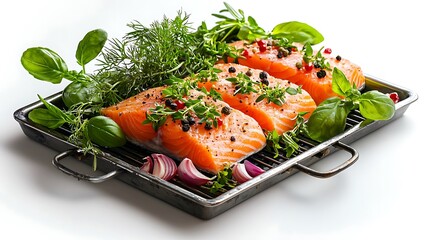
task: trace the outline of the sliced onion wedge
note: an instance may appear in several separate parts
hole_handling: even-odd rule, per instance
[[[140,170],[148,173],[152,173],[153,169],[153,164],[154,166],[152,158],[149,156],[147,156],[143,158],[144,161],[145,159],[145,161],[141,167]]]
[[[175,176],[177,172],[177,166],[174,160],[162,154],[151,154],[152,159],[154,164],[152,173],[153,175],[168,181],[169,180]]]
[[[251,179],[252,179],[252,175],[251,177],[247,172],[244,164],[240,163],[233,165],[232,174],[233,178],[239,183],[243,183]]]
[[[265,172],[265,170],[264,170],[250,162],[251,161],[245,160],[244,163],[245,168],[247,172],[251,177],[255,177]]]
[[[193,163],[189,158],[184,158],[181,162],[178,167],[178,177],[186,184],[192,186],[200,186],[205,184],[211,180],[213,180],[216,176],[210,178],[199,172]]]

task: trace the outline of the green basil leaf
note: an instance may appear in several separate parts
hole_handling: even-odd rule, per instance
[[[28,116],[30,120],[36,123],[52,129],[56,129],[62,125],[66,122],[63,118],[58,116],[55,114],[51,113],[48,109],[42,108],[38,108],[31,111],[30,111]]]
[[[107,34],[104,30],[100,29],[96,29],[87,33],[81,41],[79,42],[77,50],[75,55],[78,63],[79,65],[83,66],[98,56],[107,40]]]
[[[338,97],[334,97],[326,100],[321,103],[315,110],[312,114],[307,122],[306,127],[306,132],[309,137],[317,141],[322,142],[331,138],[343,132],[345,128],[346,120],[349,110],[342,104],[342,100]]]
[[[382,93],[374,90],[363,93],[359,99],[359,108],[360,112],[365,118],[373,120],[388,120],[394,115],[395,111],[395,106],[393,101],[389,97]]]
[[[25,51],[24,52],[21,58],[21,64],[31,75],[37,79],[57,84],[61,82],[63,78],[64,74],[68,72],[67,66],[63,59],[56,53],[48,48],[38,47],[33,47],[35,48],[30,48]]]
[[[350,83],[342,71],[336,67],[335,67],[332,74],[332,90],[336,93],[342,96],[347,96],[348,93],[352,87]]]
[[[296,21],[290,21],[292,22],[287,22],[279,24],[274,27],[272,31],[272,36],[278,35],[285,36],[293,42],[298,42],[303,43],[308,42],[313,45],[317,44],[323,41],[324,39],[323,35],[315,29],[308,24]]]
[[[52,115],[62,119],[66,122],[70,122],[73,120],[73,116],[69,114],[67,114],[60,109],[56,106],[50,103],[45,100],[39,95],[38,96],[40,100],[45,106],[47,109]]]
[[[70,108],[73,105],[79,103],[102,103],[102,98],[101,93],[97,86],[97,82],[93,81],[89,82],[72,82],[63,90],[62,95],[62,99],[66,106]]]
[[[106,147],[118,147],[124,145],[126,141],[125,135],[122,130],[116,122],[109,118],[105,116],[96,116],[89,119],[87,126],[87,134],[91,141],[99,145]]]

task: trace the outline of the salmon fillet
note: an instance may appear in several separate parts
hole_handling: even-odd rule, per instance
[[[263,70],[267,72],[271,75],[278,78],[288,80],[300,86],[309,93],[318,105],[329,97],[338,96],[332,90],[332,71],[326,70],[326,76],[319,78],[316,73],[321,69],[314,67],[306,67],[303,58],[304,54],[300,50],[290,51],[290,55],[279,54],[279,48],[275,46],[267,46],[261,49],[257,43],[248,44],[244,41],[238,41],[230,44],[237,49],[243,49],[242,56],[237,59],[240,64],[254,68]],[[339,68],[345,75],[352,85],[355,84],[359,89],[365,82],[365,78],[361,69],[359,66],[346,59],[342,58],[338,60],[337,57],[328,52],[322,51],[322,55],[330,65],[331,70],[335,67]],[[304,67],[298,68],[296,63],[301,63]],[[297,45],[298,49],[303,46]],[[268,42],[264,40],[264,45]]]
[[[241,93],[235,94],[237,85],[226,79],[231,78],[235,78],[243,74],[247,76],[254,82],[262,82],[261,76],[266,77],[265,87],[273,88],[277,87],[282,88],[292,88],[297,89],[300,87],[290,82],[275,78],[260,70],[251,68],[242,65],[231,63],[226,64],[216,64],[214,68],[221,70],[216,81],[200,81],[199,86],[204,87],[208,90],[213,89],[221,94],[223,101],[227,102],[232,107],[239,110],[255,119],[264,130],[270,131],[275,130],[280,134],[292,129],[295,124],[297,115],[301,112],[309,112],[303,117],[307,120],[316,107],[315,103],[309,94],[304,90],[294,95],[287,93],[283,95],[283,104],[279,105],[273,102],[269,102],[266,98],[258,102],[257,100],[261,93],[252,92],[244,94]]]
[[[163,125],[162,124],[156,132],[151,124],[142,124],[146,119],[146,114],[157,105],[164,105],[166,100],[162,95],[162,91],[166,87],[159,87],[146,90],[133,97],[127,99],[115,105],[102,109],[101,113],[113,119],[123,130],[128,140],[150,150],[165,154],[180,161],[185,158],[191,159],[196,167],[207,172],[216,173],[222,170],[225,166],[237,162],[262,149],[266,145],[266,141],[263,131],[257,122],[252,118],[237,110],[231,108],[227,103],[218,100],[216,101],[207,96],[202,98],[205,104],[210,104],[214,105],[220,114],[225,107],[229,110],[228,114],[221,114],[218,127],[207,129],[204,124],[198,124],[199,119],[195,118],[196,123],[191,125],[189,129],[183,130],[183,122],[179,120],[174,120],[170,115]],[[201,98],[201,93],[195,90],[191,90],[189,96],[184,97],[187,99],[194,99]]]

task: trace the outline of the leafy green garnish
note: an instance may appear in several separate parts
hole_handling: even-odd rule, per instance
[[[257,87],[258,83],[254,81],[248,76],[241,72],[239,73],[238,73],[236,77],[227,78],[226,80],[234,84],[235,88],[234,95],[239,94],[248,94],[252,92],[254,93],[258,93],[259,87]]]
[[[343,72],[337,68],[334,68],[332,78],[332,88],[334,92],[346,98],[333,97],[322,102],[314,111],[306,124],[306,134],[314,140],[321,142],[329,139],[343,132],[345,128],[347,115],[353,110],[360,108],[359,109],[362,116],[369,120],[389,120],[394,114],[395,110],[395,106],[392,100],[384,94],[375,90],[368,91],[362,94],[358,91],[355,85],[352,86],[345,76]]]
[[[164,85],[166,80],[170,79],[173,76],[179,78],[184,78],[202,70],[206,70],[213,66],[219,58],[216,54],[212,54],[212,46],[204,45],[204,41],[200,33],[194,32],[189,21],[189,15],[179,11],[176,17],[170,19],[165,17],[160,21],[155,21],[148,26],[136,21],[127,25],[132,29],[122,40],[116,39],[109,41],[110,45],[103,51],[101,60],[99,60],[99,64],[100,68],[96,78],[105,79],[115,85],[115,90],[121,98],[126,98],[134,95],[148,88],[160,86]],[[105,99],[108,103],[112,104],[115,99]]]
[[[322,46],[316,54],[315,55],[313,49],[310,43],[306,43],[303,48],[303,59],[305,63],[310,64],[311,64],[316,67],[321,69],[332,70],[329,63],[325,57],[322,54],[323,47]]]
[[[345,107],[345,102],[337,97],[333,97],[322,102],[316,109],[310,117],[307,123],[306,129],[310,137],[314,140],[319,141],[323,141],[328,139],[338,134],[343,132],[345,128],[346,120],[347,116],[350,111],[349,109]]]
[[[274,27],[270,34],[272,38],[276,39],[284,37],[288,39],[292,42],[307,43],[314,45],[320,43],[324,41],[323,35],[314,28],[309,25],[308,24],[296,21],[289,22],[281,23]]]
[[[151,124],[156,132],[164,123],[170,115],[175,120],[184,120],[190,117],[195,117],[199,118],[198,123],[205,124],[206,129],[210,129],[213,126],[218,128],[218,119],[221,115],[217,110],[217,106],[210,104],[203,100],[204,96],[211,96],[214,100],[221,99],[221,95],[213,90],[209,92],[204,88],[202,92],[203,94],[194,99],[185,97],[190,95],[190,91],[198,89],[196,82],[192,79],[181,79],[173,77],[165,82],[171,84],[161,92],[166,100],[168,99],[179,100],[183,103],[185,107],[181,109],[174,109],[164,104],[159,104],[149,110],[146,114],[146,118],[143,122],[143,124]]]
[[[239,72],[236,77],[227,78],[226,80],[234,84],[235,88],[234,95],[239,94],[244,94],[255,93],[259,95],[255,101],[259,102],[266,99],[268,103],[272,102],[277,105],[282,106],[285,102],[285,98],[286,94],[293,95],[297,95],[295,94],[301,93],[301,87],[296,88],[290,87],[285,87],[278,85],[274,87],[268,86],[260,82],[255,82],[248,76],[245,73]]]
[[[380,92],[376,91],[370,91],[362,94],[359,99],[359,109],[361,114],[368,119],[375,120],[385,120],[390,118],[394,115],[395,107],[392,100],[384,94]]]
[[[275,26],[271,32],[267,32],[261,27],[258,24],[254,18],[250,16],[246,17],[244,13],[241,9],[235,10],[232,6],[225,2],[225,9],[221,10],[219,14],[211,14],[220,19],[214,28],[205,35],[206,39],[208,39],[212,42],[231,42],[237,40],[244,40],[253,41],[257,39],[286,39],[290,42],[317,44],[324,40],[323,36],[315,29],[309,25],[301,22],[295,21],[281,23]],[[230,16],[227,16],[222,13],[229,13]]]
[[[263,90],[259,96],[256,100],[256,102],[259,102],[263,100],[263,99],[267,99],[267,103],[273,102],[275,104],[279,106],[281,106],[285,103],[286,99],[285,98],[286,94],[292,95],[296,95],[297,94],[302,93],[301,88],[301,87],[296,88],[290,87],[285,87],[287,88],[277,85],[275,87],[271,87],[265,86]]]
[[[286,152],[286,157],[290,157],[299,149],[298,140],[298,135],[302,133],[304,129],[305,125],[305,120],[303,116],[308,113],[304,112],[298,114],[296,120],[295,124],[293,129],[285,132],[283,134],[279,135],[277,131],[275,130],[267,132],[266,138],[267,140],[267,148],[275,153],[274,158],[277,158],[280,152],[278,151],[282,150]]]
[[[78,64],[82,66],[83,68],[83,72],[85,72],[85,65],[91,61],[99,55],[107,40],[107,34],[104,30],[100,29],[96,29],[87,33],[84,37],[79,43],[75,54]]]
[[[232,169],[229,167],[225,167],[223,170],[218,172],[216,177],[214,181],[211,182],[210,192],[212,193],[216,193],[220,191],[225,187],[227,187],[232,188],[236,186],[236,182],[232,179]]]
[[[26,50],[23,54],[21,58],[21,63],[26,70],[35,78],[41,80],[50,82],[56,84],[61,82],[64,76],[68,72],[68,68],[64,60],[55,52],[50,49],[41,47],[34,47]]]

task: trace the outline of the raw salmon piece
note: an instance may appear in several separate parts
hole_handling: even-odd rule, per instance
[[[239,111],[231,108],[228,104],[222,101],[215,101],[207,96],[202,99],[207,104],[213,104],[220,113],[224,107],[230,109],[229,114],[222,114],[219,119],[221,120],[222,124],[209,130],[206,129],[204,124],[198,124],[199,119],[195,118],[196,124],[191,125],[188,131],[184,131],[180,120],[174,121],[170,116],[166,121],[156,132],[150,124],[142,124],[146,119],[146,113],[158,104],[164,104],[166,99],[162,95],[162,90],[166,87],[160,87],[147,90],[135,96],[125,100],[117,104],[103,109],[101,113],[113,119],[123,130],[129,141],[142,146],[153,151],[165,154],[180,161],[185,158],[190,158],[198,169],[216,174],[226,166],[241,160],[254,153],[259,151],[265,146],[266,142],[265,136],[260,126],[255,120]],[[195,99],[203,94],[192,89],[190,96],[185,97]]]
[[[316,107],[316,104],[308,93],[304,90],[300,93],[293,95],[286,93],[284,96],[284,104],[280,106],[272,102],[268,103],[267,99],[257,102],[256,100],[262,94],[253,92],[246,94],[239,94],[234,95],[235,91],[235,84],[225,79],[237,77],[241,73],[247,74],[252,81],[257,82],[261,81],[260,75],[262,71],[257,69],[253,69],[239,64],[230,63],[228,64],[216,64],[214,67],[223,71],[218,74],[218,81],[203,81],[199,83],[199,87],[205,87],[208,91],[212,88],[221,94],[223,101],[227,102],[232,107],[239,110],[255,119],[264,130],[270,131],[275,130],[280,134],[292,129],[295,124],[297,115],[301,112],[309,112],[304,116],[307,120]],[[297,89],[298,85],[267,75],[267,79],[269,83],[268,87],[274,87],[279,86],[285,88],[289,87]],[[231,71],[233,67],[234,71]]]
[[[317,72],[321,69],[303,67],[299,70],[296,65],[298,63],[305,65],[303,58],[303,53],[300,51],[291,51],[291,55],[280,57],[278,56],[279,48],[275,46],[267,46],[266,50],[261,52],[257,43],[249,44],[243,41],[239,41],[230,44],[238,49],[243,49],[243,56],[237,59],[239,64],[263,70],[275,77],[287,80],[301,86],[311,95],[317,104],[319,104],[326,99],[337,95],[332,90],[332,71],[326,70],[326,76],[322,78],[317,77]],[[365,83],[365,78],[360,67],[346,59],[337,60],[335,55],[323,52],[322,54],[330,65],[331,70],[336,67],[343,71],[348,80],[359,88]],[[296,47],[302,48],[301,44]]]

